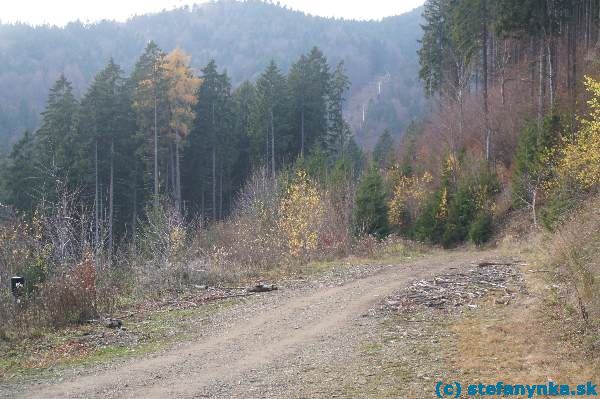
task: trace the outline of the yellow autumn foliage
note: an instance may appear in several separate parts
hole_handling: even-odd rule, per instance
[[[391,199],[388,204],[388,217],[389,221],[393,226],[402,227],[403,221],[403,216],[407,213],[411,215],[411,218],[415,218],[423,204],[429,191],[428,188],[433,179],[432,175],[427,171],[421,176],[401,176],[397,178]]]
[[[600,82],[586,76],[585,81],[586,89],[591,96],[587,103],[590,111],[586,117],[579,118],[581,127],[575,136],[570,139],[566,139],[560,153],[561,157],[558,166],[559,177],[571,177],[585,189],[591,188],[600,184]]]
[[[168,83],[167,96],[171,113],[171,117],[170,126],[174,133],[183,138],[187,135],[194,117],[193,107],[197,102],[196,92],[201,83],[201,79],[193,75],[190,65],[191,57],[178,47],[165,57],[164,73]]]
[[[180,255],[183,251],[186,243],[186,230],[181,225],[172,226],[169,230],[169,246],[170,244],[169,250],[172,255],[176,257]]]
[[[304,170],[301,170],[297,172],[295,177],[287,189],[279,204],[278,215],[279,213],[278,225],[285,238],[289,252],[292,256],[297,256],[317,248],[318,244],[320,224],[323,218],[324,211],[324,207],[322,199],[316,186],[312,183]]]
[[[442,191],[442,193],[439,206],[437,212],[437,216],[438,220],[446,220],[448,217],[448,192],[446,187],[444,187]]]

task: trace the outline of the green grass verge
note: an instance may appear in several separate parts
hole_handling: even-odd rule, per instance
[[[65,329],[42,331],[34,337],[12,342],[0,342],[0,383],[16,383],[27,379],[49,377],[53,376],[68,368],[86,367],[115,360],[141,356],[162,350],[177,342],[192,338],[198,334],[200,328],[207,323],[210,316],[240,302],[238,297],[211,302],[197,307],[170,310],[166,309],[154,311],[129,318],[124,320],[124,330],[111,330],[100,324],[83,325]]]

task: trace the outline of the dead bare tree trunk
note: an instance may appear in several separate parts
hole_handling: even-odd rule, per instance
[[[270,165],[270,142],[269,127],[267,126],[265,131],[266,137],[266,152],[265,163],[267,172],[269,173]]]
[[[201,220],[203,224],[205,220],[205,190],[203,186],[202,190],[201,207]]]
[[[502,56],[499,60],[500,65],[496,66],[497,75],[499,72],[500,79],[500,83],[501,103],[503,107],[506,103],[506,84],[513,79],[507,79],[506,74],[507,73],[506,69],[511,60],[511,55],[509,49],[508,41],[504,41],[504,48]]]
[[[212,107],[212,125],[213,129],[212,162],[212,212],[213,220],[217,219],[216,194],[216,137],[215,112],[215,106],[213,102]]]
[[[215,145],[213,145],[212,154],[212,208],[213,220],[217,220],[217,213],[216,190],[216,150]]]
[[[157,104],[158,100],[157,97],[156,78],[157,70],[156,72],[157,65],[154,66],[155,70],[154,95],[154,202],[155,206],[158,206],[159,185],[158,168],[158,141],[157,118]]]
[[[133,204],[132,209],[133,207],[132,216],[132,240],[131,240],[135,253],[136,245],[136,241],[135,236],[136,238],[137,224],[137,163],[138,162],[134,161],[134,166],[133,189]]]
[[[539,228],[538,227],[537,218],[537,187],[532,189],[532,211],[533,221],[535,229]]]
[[[538,127],[541,128],[542,122],[544,116],[545,106],[545,77],[546,73],[545,50],[546,49],[544,37],[539,44],[539,81],[538,104]]]
[[[589,50],[591,39],[591,0],[586,0],[585,3],[585,23],[584,21],[585,27],[585,45],[586,51]]]
[[[482,11],[481,9],[482,19],[481,23],[482,25],[482,57],[483,101],[485,124],[485,155],[486,161],[490,162],[491,132],[489,121],[488,87],[488,38],[487,15],[487,11],[485,3],[485,0],[481,1]]]
[[[529,46],[529,72],[530,78],[529,76],[530,86],[530,94],[532,109],[535,109],[535,59],[534,40],[531,36]]]
[[[305,131],[304,124],[304,106],[302,106],[301,117],[301,140],[300,157],[303,158],[304,152]]]
[[[548,83],[550,106],[550,110],[552,113],[554,108],[555,102],[555,76],[554,59],[553,55],[554,49],[553,40],[547,40],[547,54],[548,76]]]
[[[180,160],[180,144],[181,140],[179,134],[176,133],[175,138],[175,199],[176,209],[179,214],[181,211],[182,200],[181,189],[181,183]]]
[[[109,257],[112,257],[113,251],[113,231],[114,209],[114,138],[111,139],[110,158],[110,171],[109,194],[109,218],[108,222],[109,226],[108,239],[108,251]]]
[[[575,115],[577,96],[577,54],[578,44],[577,46],[578,38],[577,22],[579,11],[579,5],[577,5],[573,11],[573,15],[571,24],[570,35],[571,42],[569,47],[571,54],[571,66],[570,70],[571,78],[570,94],[571,100],[571,113],[572,117],[571,124],[571,135],[574,135],[575,131]]]
[[[95,198],[94,202],[95,212],[95,239],[94,246],[95,254],[97,255],[99,248],[99,220],[100,218],[99,213],[100,209],[99,198],[99,187],[98,164],[98,140],[96,137],[95,144]]]
[[[273,109],[271,106],[270,110],[270,114],[271,136],[271,158],[272,176],[274,180],[276,176],[275,154],[275,139],[274,122],[274,118]]]
[[[219,219],[223,220],[223,167],[222,163],[220,167],[219,188]]]

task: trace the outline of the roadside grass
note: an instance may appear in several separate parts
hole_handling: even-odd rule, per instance
[[[34,378],[55,376],[65,369],[90,366],[115,360],[136,357],[162,350],[180,341],[190,339],[196,335],[200,327],[208,323],[211,316],[218,312],[239,302],[240,298],[230,298],[211,302],[188,308],[180,309],[165,308],[148,310],[123,318],[124,329],[109,329],[101,323],[86,324],[64,329],[40,331],[35,335],[19,341],[6,342],[0,341],[0,382],[13,383]]]
[[[309,262],[306,266],[300,268],[300,273],[309,276],[313,276],[328,272],[333,269],[338,268],[348,268],[360,266],[383,266],[403,263],[432,253],[434,249],[425,246],[402,243],[394,243],[389,245],[385,245],[369,254],[365,255],[351,255],[340,260],[333,260]]]
[[[341,382],[340,397],[355,398],[397,398],[401,397],[420,398],[431,398],[435,391],[435,381],[446,376],[451,355],[445,352],[444,348],[452,346],[453,337],[448,331],[449,320],[441,314],[425,311],[427,315],[419,311],[414,313],[396,314],[387,315],[377,325],[377,331],[371,339],[363,343],[357,350],[357,357],[342,367],[354,367],[339,374],[350,376]]]
[[[441,251],[424,245],[403,241],[399,242],[384,242],[364,254],[355,254],[339,258],[304,262],[293,260],[284,264],[280,265],[248,275],[236,283],[243,284],[253,283],[257,281],[271,281],[275,282],[293,279],[302,279],[317,278],[333,271],[340,270],[373,266],[383,266],[404,263],[413,259],[417,259],[426,255],[431,254],[435,251]]]
[[[590,352],[586,336],[583,332],[584,326],[583,322],[574,307],[566,302],[552,273],[546,271],[546,264],[539,261],[539,251],[530,248],[523,252],[530,262],[521,268],[527,282],[528,294],[519,296],[518,300],[506,306],[487,302],[467,317],[458,320],[450,326],[451,330],[457,337],[457,354],[454,364],[464,378],[475,383],[479,381],[493,383],[501,381],[506,383],[541,384],[551,381],[561,384],[577,384],[600,380],[600,357],[597,352]]]

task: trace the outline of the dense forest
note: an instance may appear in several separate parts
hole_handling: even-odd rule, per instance
[[[230,214],[235,196],[253,170],[264,168],[274,179],[279,171],[307,156],[322,168],[328,168],[345,158],[358,169],[362,162],[362,152],[353,139],[350,127],[343,117],[343,106],[350,84],[342,61],[332,68],[323,53],[316,47],[293,63],[287,76],[272,61],[254,83],[246,81],[233,91],[229,76],[211,60],[201,71],[201,77],[196,77],[190,66],[190,57],[179,47],[166,55],[154,42],[150,42],[128,77],[112,59],[97,76],[81,99],[76,98],[71,83],[62,75],[50,90],[46,109],[42,114],[41,127],[33,134],[28,132],[15,144],[3,173],[5,203],[22,214],[31,216],[40,207],[55,207],[66,192],[83,210],[93,210],[95,242],[105,242],[112,253],[114,238],[136,231],[136,222],[150,202],[156,204],[165,200],[174,206],[178,213],[213,221],[221,220]]]
[[[423,108],[424,98],[416,72],[418,68],[416,52],[420,35],[420,10],[380,21],[364,22],[330,19],[312,16],[260,1],[235,1],[225,0],[148,15],[134,17],[124,23],[105,21],[88,25],[74,21],[63,28],[48,26],[33,27],[22,24],[0,24],[0,150],[7,150],[26,129],[33,130],[39,126],[39,114],[45,108],[46,93],[62,73],[71,82],[74,94],[80,97],[110,57],[129,74],[148,41],[152,40],[167,52],[179,46],[192,56],[192,66],[197,72],[211,60],[227,71],[234,89],[246,80],[254,81],[273,59],[284,74],[300,56],[316,45],[326,54],[333,66],[344,59],[352,86],[346,111],[357,116],[349,119],[361,143],[373,144],[385,125],[393,121],[392,132],[399,136],[412,116],[418,116]],[[381,97],[374,90],[388,73],[395,79],[385,81]],[[368,111],[364,122],[361,115],[364,105]],[[409,95],[399,96],[398,91]]]

